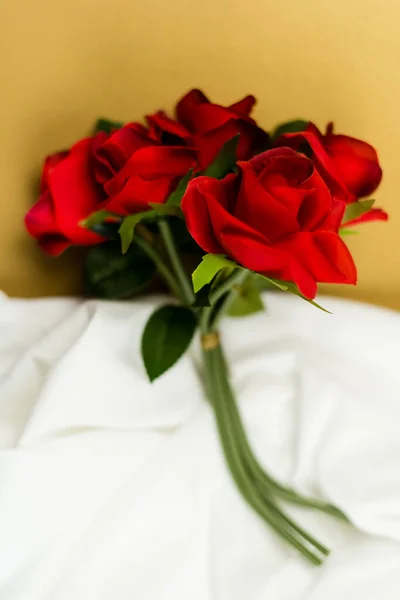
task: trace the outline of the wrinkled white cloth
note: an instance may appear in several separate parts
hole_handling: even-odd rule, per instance
[[[310,566],[262,523],[241,498],[225,466],[212,411],[203,394],[198,341],[176,366],[152,384],[148,383],[139,354],[141,329],[152,310],[166,299],[115,303],[67,299],[19,300],[0,297],[0,600],[398,600],[400,591],[400,314],[327,297],[321,302],[335,314],[328,315],[287,294],[267,295],[268,312],[241,319],[224,319],[222,336],[243,418],[255,450],[269,472],[300,491],[329,500],[347,512],[355,527],[346,526],[319,513],[297,508],[291,514],[334,550],[321,568]]]

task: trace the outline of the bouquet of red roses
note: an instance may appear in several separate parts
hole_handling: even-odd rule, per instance
[[[331,123],[323,134],[312,123],[300,120],[284,123],[268,134],[249,116],[256,100],[251,95],[228,107],[211,103],[201,91],[192,90],[177,103],[175,120],[162,111],[146,117],[146,125],[134,122],[125,125],[100,118],[92,135],[79,141],[69,150],[50,155],[44,162],[39,199],[26,216],[26,227],[47,253],[58,255],[71,245],[91,246],[85,262],[85,290],[90,296],[125,299],[152,287],[155,280],[163,280],[174,300],[155,311],[145,325],[142,340],[142,357],[151,382],[172,367],[189,346],[196,330],[200,331],[206,389],[214,410],[227,464],[243,497],[267,524],[315,564],[319,564],[329,550],[293,521],[284,510],[284,503],[293,503],[323,511],[337,518],[346,519],[339,509],[321,500],[304,497],[272,478],[260,465],[248,442],[232,390],[218,332],[218,323],[225,312],[238,317],[264,309],[260,292],[265,286],[294,294],[320,308],[314,301],[318,282],[356,284],[356,267],[343,238],[356,223],[388,219],[385,211],[373,207],[374,201],[366,198],[378,187],[382,174],[375,149],[365,142],[334,132]]]

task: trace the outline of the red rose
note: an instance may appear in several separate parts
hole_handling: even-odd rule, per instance
[[[194,150],[186,147],[178,146],[165,146],[151,138],[147,129],[139,124],[133,123],[125,126],[111,135],[95,148],[94,153],[95,160],[94,169],[97,180],[104,184],[104,188],[107,198],[102,208],[123,216],[135,213],[149,209],[149,203],[163,203],[176,187],[180,179],[192,168],[197,167],[197,156]]]
[[[327,127],[326,134],[322,138],[323,145],[327,153],[333,162],[341,179],[349,192],[356,199],[362,198],[368,196],[374,192],[380,184],[382,177],[382,172],[376,151],[371,145],[363,141],[344,135],[337,135],[333,133],[333,125],[331,122]]]
[[[90,213],[100,210],[107,210],[123,216],[149,209],[149,202],[164,202],[175,188],[180,179],[193,167],[197,165],[195,151],[185,147],[165,147],[150,137],[147,129],[141,125],[132,123],[111,134],[101,132],[92,138],[84,139],[73,146],[70,151],[56,154],[46,159],[43,170],[40,199],[26,216],[25,221],[29,233],[38,240],[43,249],[54,255],[60,254],[70,245],[91,245],[102,242],[103,238],[79,225]]]
[[[27,214],[25,218],[26,227],[31,235],[37,239],[42,248],[50,254],[57,255],[64,251],[70,244],[83,245],[92,245],[102,241],[101,237],[79,225],[80,221],[96,210],[105,198],[103,190],[93,177],[92,172],[92,139],[88,138],[80,141],[68,151],[55,154],[48,157],[45,161],[42,174],[40,198]]]
[[[328,124],[325,135],[320,132],[316,126],[310,123],[304,132],[284,134],[275,142],[275,146],[287,146],[298,150],[303,148],[305,142],[310,146],[314,162],[330,186],[331,190],[335,197],[347,203],[352,203],[374,192],[380,183],[382,177],[382,173],[377,154],[374,148],[366,142],[344,135],[337,135],[333,133],[333,123]],[[373,209],[350,223],[354,224],[362,221],[387,220],[387,215],[382,209]]]
[[[246,160],[252,157],[256,152],[266,148],[269,140],[267,133],[258,127],[253,119],[249,116],[255,101],[254,96],[248,96],[227,108],[210,102],[200,90],[192,90],[179,101],[176,108],[177,121],[171,119],[162,111],[147,117],[152,134],[156,139],[161,139],[166,143],[183,143],[188,146],[197,148],[199,155],[199,161],[202,169],[206,168],[214,159],[225,143],[239,133],[240,137],[237,156],[241,160]]]
[[[239,162],[240,173],[227,175],[222,181],[203,176],[191,181],[181,204],[189,231],[198,244],[207,252],[224,254],[253,271],[281,280],[295,282],[302,293],[309,298],[315,297],[317,282],[356,284],[356,269],[349,251],[337,233],[343,216],[344,204],[332,198],[330,191],[311,160],[289,148],[277,148],[260,154],[248,162]]]

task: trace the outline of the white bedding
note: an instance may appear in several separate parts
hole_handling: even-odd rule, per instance
[[[162,299],[124,303],[82,302],[74,299],[20,300],[0,296],[0,565],[0,600],[399,600],[400,589],[400,314],[330,298],[321,301],[335,313],[332,317],[284,294],[267,296],[268,313],[240,319],[225,319],[221,330],[246,426],[258,455],[271,472],[303,492],[328,499],[346,512],[357,528],[348,527],[317,513],[293,508],[295,517],[334,549],[322,568],[310,566],[272,533],[244,503],[225,468],[212,413],[202,393],[197,345],[170,371],[153,384],[148,384],[139,356],[140,332],[149,313]]]

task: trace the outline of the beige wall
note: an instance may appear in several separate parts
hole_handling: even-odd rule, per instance
[[[333,118],[339,130],[370,140],[379,149],[385,177],[377,198],[391,213],[391,223],[364,226],[361,236],[348,240],[359,268],[358,290],[337,290],[342,293],[400,309],[400,0],[17,0],[0,0],[1,35],[0,42],[1,107],[0,166],[1,197],[0,208],[0,288],[13,295],[33,296],[74,292],[79,289],[80,270],[76,252],[57,259],[44,258],[24,232],[22,217],[33,200],[33,179],[45,154],[67,146],[88,131],[96,115],[129,120],[160,107],[170,109],[176,98],[193,86],[202,87],[215,101],[230,102],[252,92],[260,99],[255,116],[267,129],[278,121],[294,117],[312,118],[319,126]]]

